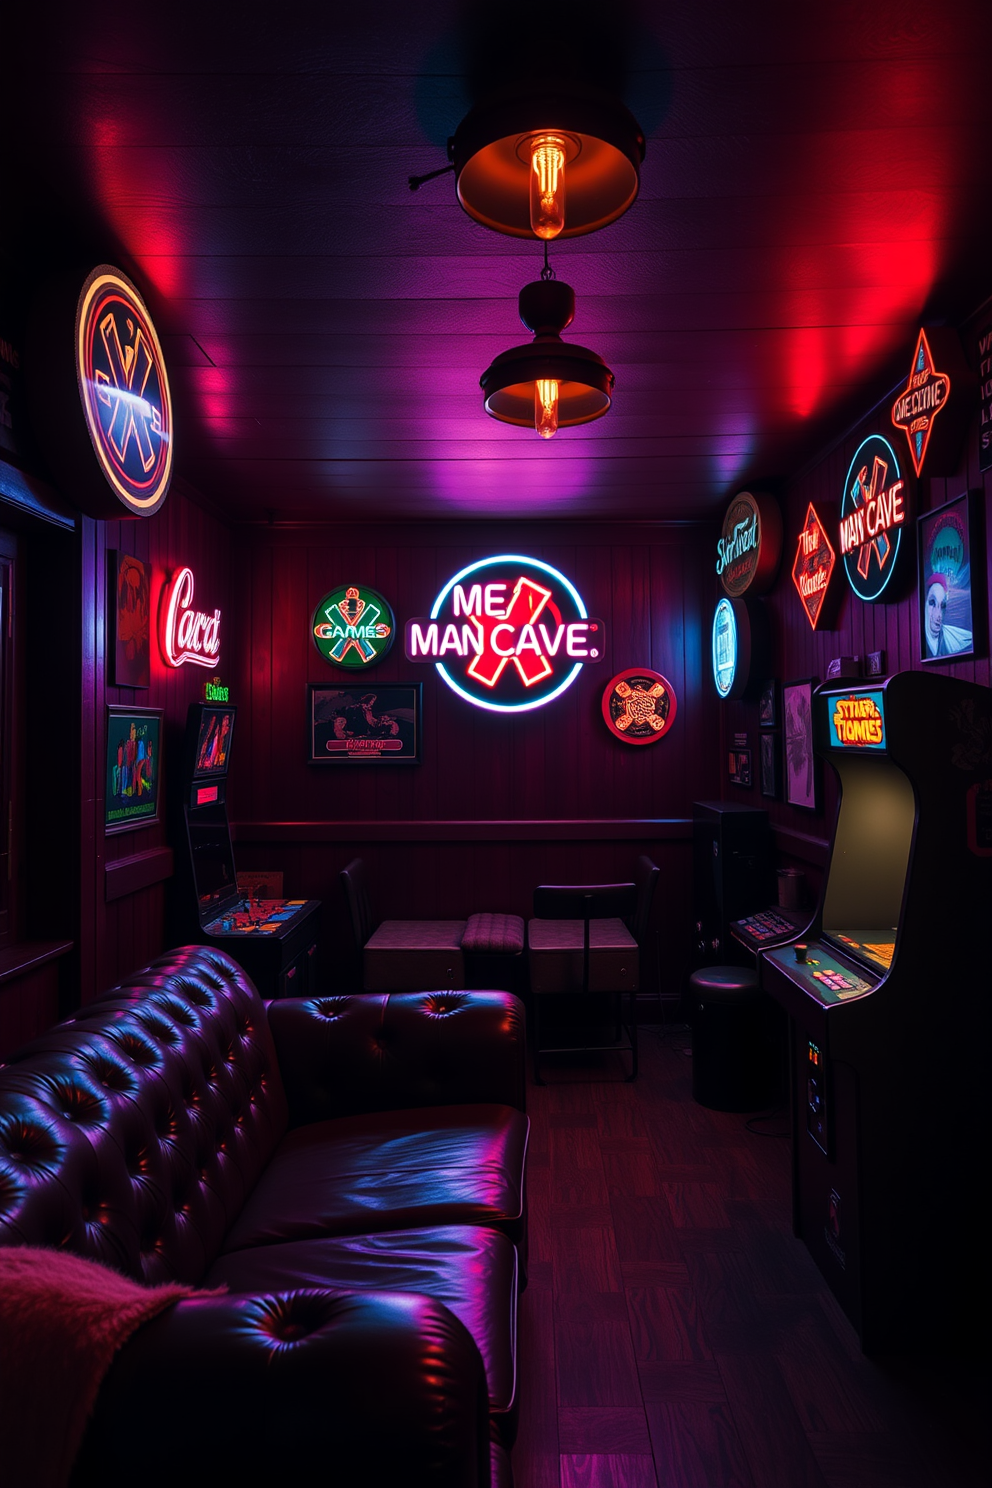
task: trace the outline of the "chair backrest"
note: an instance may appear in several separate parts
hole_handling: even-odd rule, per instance
[[[637,905],[637,886],[633,883],[584,885],[544,885],[534,888],[533,909],[535,917],[545,919],[576,919],[583,920],[611,918],[626,918],[635,914]]]
[[[635,882],[637,886],[637,904],[632,918],[628,923],[628,927],[640,947],[645,943],[652,905],[660,872],[658,867],[647,855],[640,855],[635,868]]]
[[[368,891],[367,875],[364,863],[361,859],[354,859],[341,871],[339,877],[344,888],[356,949],[359,955],[376,928],[376,923],[372,914]]]

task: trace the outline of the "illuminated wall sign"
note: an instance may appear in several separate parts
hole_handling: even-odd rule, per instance
[[[792,579],[811,627],[815,630],[824,612],[829,585],[836,565],[836,555],[825,529],[810,503],[803,529],[799,534],[796,557],[792,569]]]
[[[615,676],[605,689],[602,700],[603,718],[611,732],[626,743],[644,745],[657,741],[672,727],[677,711],[677,701],[670,683],[659,673],[643,668],[630,668]]]
[[[380,593],[365,586],[349,585],[339,587],[322,598],[316,607],[312,620],[312,634],[316,648],[328,663],[352,670],[362,670],[376,663],[385,656],[392,646],[395,632],[395,620],[391,607]]]
[[[872,691],[843,696],[833,695],[823,699],[828,713],[830,747],[885,750],[884,697],[882,691]]]
[[[907,386],[898,397],[891,410],[891,417],[894,427],[902,429],[906,436],[915,473],[919,476],[922,470],[936,419],[949,400],[951,383],[949,375],[936,369],[926,331],[921,328],[912,362]]]
[[[760,681],[768,672],[769,654],[767,618],[759,600],[751,601],[721,598],[715,608],[711,636],[711,661],[714,683],[720,699],[731,700],[744,696],[755,677]]]
[[[141,518],[155,513],[167,497],[173,467],[173,434],[171,396],[162,350],[152,321],[137,290],[120,271],[103,265],[88,275],[79,299],[76,316],[76,371],[86,426],[100,468],[120,506],[93,515],[126,514]]]
[[[731,697],[738,670],[738,629],[735,608],[730,600],[722,597],[718,602],[714,615],[711,643],[713,679],[719,696],[724,699]]]
[[[848,583],[856,596],[866,602],[878,601],[891,584],[897,566],[904,526],[908,517],[906,485],[894,450],[887,440],[878,435],[871,435],[860,444],[848,470],[842,498],[839,547]]]
[[[230,699],[228,686],[222,684],[219,677],[215,677],[212,681],[208,681],[203,684],[203,700],[207,702],[228,703]]]
[[[603,659],[606,632],[602,620],[589,617],[579,592],[559,571],[539,560],[517,555],[500,555],[475,562],[453,576],[437,596],[429,617],[408,620],[405,632],[406,656],[412,662],[433,662],[444,682],[463,699],[490,712],[511,713],[533,710],[560,696],[578,676],[584,664]]]
[[[193,609],[194,577],[191,568],[185,567],[177,570],[163,591],[161,603],[161,646],[164,659],[169,666],[177,668],[186,663],[214,669],[218,664],[220,656],[220,633],[221,612],[218,608],[210,615]]]
[[[770,588],[775,578],[781,557],[782,539],[781,513],[777,504],[771,497],[760,493],[740,492],[732,501],[726,513],[717,547],[716,571],[725,592],[732,598],[739,598],[748,593],[758,594]]]

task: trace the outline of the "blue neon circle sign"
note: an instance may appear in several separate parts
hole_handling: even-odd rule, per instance
[[[733,604],[728,598],[721,598],[716,607],[713,620],[711,644],[712,670],[716,690],[722,699],[728,698],[732,692],[737,674],[739,644],[737,618]]]
[[[602,621],[589,616],[581,595],[566,577],[546,562],[522,555],[506,554],[483,559],[464,567],[447,582],[434,601],[429,617],[411,619],[405,627],[406,655],[411,662],[432,662],[443,681],[459,696],[475,706],[497,713],[515,713],[533,710],[559,698],[576,679],[585,664],[603,660],[606,630]]]
[[[908,519],[908,491],[895,451],[887,439],[873,433],[861,443],[849,467],[842,496],[839,536],[841,557],[848,584],[857,598],[870,603],[882,599],[898,568],[903,531]]]

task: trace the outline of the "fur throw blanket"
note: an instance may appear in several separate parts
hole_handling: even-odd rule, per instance
[[[178,1299],[198,1294],[193,1287],[171,1283],[148,1288],[98,1263],[67,1252],[31,1247],[0,1247],[0,1478],[5,1488],[65,1488],[100,1386],[117,1350],[137,1328]]]

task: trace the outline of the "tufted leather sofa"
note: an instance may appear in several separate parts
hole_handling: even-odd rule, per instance
[[[284,1000],[265,1006],[242,970],[217,948],[187,947],[168,953],[0,1066],[0,1243],[65,1247],[149,1283],[172,1279],[228,1292],[183,1300],[138,1331],[118,1355],[102,1386],[72,1486],[306,1485],[507,1488],[516,1412],[516,1299],[524,1247],[524,1020],[519,1001],[504,992],[442,992]]]

